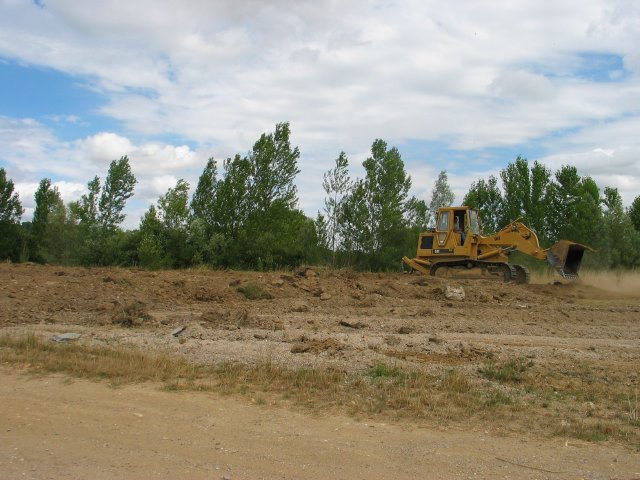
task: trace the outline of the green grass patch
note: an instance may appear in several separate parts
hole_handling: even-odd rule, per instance
[[[513,358],[500,362],[490,361],[478,369],[478,372],[487,379],[497,381],[503,383],[518,383],[523,382],[524,374],[533,364],[531,361],[520,358]]]
[[[271,294],[266,291],[262,285],[252,282],[247,283],[247,284],[237,287],[237,291],[244,295],[244,297],[250,300],[269,299],[273,298]]]

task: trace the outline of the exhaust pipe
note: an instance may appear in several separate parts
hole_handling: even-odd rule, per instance
[[[585,250],[595,251],[590,247],[566,240],[561,240],[547,250],[547,260],[562,277],[568,279],[577,279],[582,260]]]

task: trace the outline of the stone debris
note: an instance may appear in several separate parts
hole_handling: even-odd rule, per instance
[[[64,343],[77,340],[81,337],[81,334],[75,333],[63,333],[65,334],[61,334],[55,335],[50,339],[55,342]]]
[[[465,292],[462,286],[456,287],[449,285],[447,285],[445,289],[444,294],[445,298],[449,300],[464,300],[465,296]]]
[[[294,304],[291,308],[291,312],[295,312],[304,313],[309,311],[309,307],[306,303],[301,302]]]
[[[344,320],[342,320],[338,323],[342,326],[355,329],[361,329],[366,327],[365,323],[359,321],[355,322],[351,322]]]
[[[176,337],[186,330],[186,326],[180,326],[172,331],[171,334],[172,336]]]

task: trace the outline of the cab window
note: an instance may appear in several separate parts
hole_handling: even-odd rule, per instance
[[[438,224],[438,228],[436,228],[440,231],[448,231],[449,227],[449,213],[450,212],[446,211],[445,212],[441,212],[439,215]]]
[[[473,210],[469,210],[470,229],[472,234],[480,234],[480,227],[478,215],[477,211]]]

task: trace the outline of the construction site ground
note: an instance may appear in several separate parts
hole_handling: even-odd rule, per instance
[[[208,366],[240,364],[249,369],[267,364],[283,369],[325,371],[384,381],[400,372],[418,372],[435,379],[463,379],[464,389],[489,397],[470,404],[466,412],[460,404],[447,415],[447,388],[439,386],[440,402],[429,412],[413,416],[390,404],[376,408],[353,408],[317,397],[322,407],[314,408],[312,396],[304,405],[268,388],[223,394],[213,389],[198,391],[145,382],[113,385],[106,379],[80,379],[70,374],[44,374],[32,365],[5,361],[0,367],[0,478],[242,478],[497,478],[640,479],[640,432],[638,392],[640,385],[640,275],[593,274],[573,284],[544,276],[525,286],[496,281],[439,278],[398,273],[364,273],[313,268],[275,272],[216,271],[212,270],[150,271],[139,269],[62,267],[4,263],[0,265],[0,336],[16,339],[31,334],[45,342],[60,334],[73,333],[70,345],[134,350]]]

